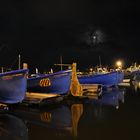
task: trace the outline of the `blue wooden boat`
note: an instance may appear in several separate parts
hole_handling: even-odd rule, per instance
[[[24,99],[27,87],[27,80],[26,75],[28,71],[28,69],[23,69],[19,70],[16,70],[8,72],[0,73],[0,103],[8,104],[12,104],[20,102]]]
[[[78,77],[80,83],[83,84],[100,84],[106,87],[109,87],[118,85],[118,83],[120,83],[123,79],[123,72],[119,71],[114,71],[112,72],[111,72],[103,74],[90,75],[86,75]]]
[[[33,92],[48,93],[63,94],[68,93],[70,89],[71,79],[71,74],[72,70],[70,68],[69,70],[65,70],[50,74],[43,75],[39,75],[36,77],[28,78],[27,83],[27,91],[29,92]]]
[[[118,71],[118,84],[123,82],[124,76],[124,72],[122,71]]]

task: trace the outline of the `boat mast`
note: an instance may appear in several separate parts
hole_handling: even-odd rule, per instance
[[[62,56],[60,56],[60,60],[61,68],[61,72],[63,70],[62,61]]]
[[[18,69],[22,68],[20,67],[21,65],[21,55],[19,53],[18,59],[19,57],[18,62]]]
[[[62,67],[61,68],[61,70],[63,70],[63,66],[66,66],[71,67],[71,64],[63,64],[62,61],[62,56],[60,56],[60,64],[54,64],[54,65]]]
[[[101,63],[101,57],[99,55],[99,66],[101,67],[102,66]]]
[[[4,68],[2,66],[1,68],[1,73],[5,72],[4,71]]]

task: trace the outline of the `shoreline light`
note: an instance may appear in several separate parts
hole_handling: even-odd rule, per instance
[[[116,66],[119,68],[122,68],[122,60],[121,62],[120,60],[116,62]]]

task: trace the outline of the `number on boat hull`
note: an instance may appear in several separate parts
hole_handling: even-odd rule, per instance
[[[49,78],[43,78],[45,79],[41,79],[39,84],[42,88],[43,87],[51,86],[51,82]]]

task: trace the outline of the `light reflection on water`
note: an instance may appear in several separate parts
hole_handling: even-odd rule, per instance
[[[114,89],[110,91],[103,92],[102,98],[98,100],[88,100],[67,102],[63,102],[57,105],[51,106],[46,106],[42,108],[18,107],[14,108],[10,110],[9,114],[0,114],[0,139],[4,138],[4,136],[9,137],[12,139],[22,139],[35,140],[42,139],[40,140],[53,139],[86,139],[121,139],[134,138],[139,135],[138,131],[140,130],[140,93],[139,89],[140,89],[139,83],[135,83],[138,85],[132,84],[128,87],[121,87],[117,89]]]
[[[132,84],[133,87],[136,92],[140,89],[140,81],[133,81]]]

